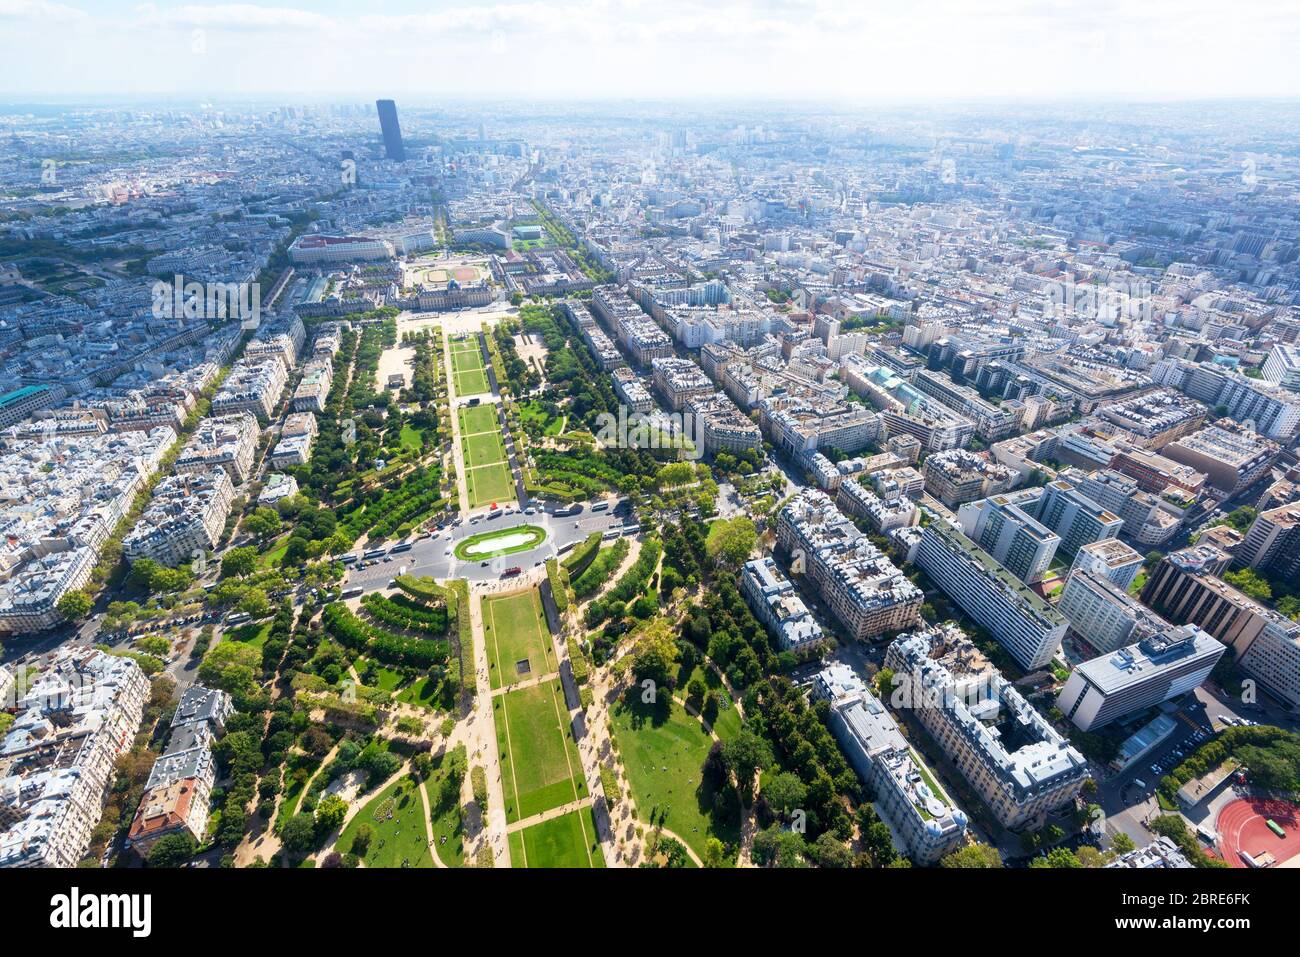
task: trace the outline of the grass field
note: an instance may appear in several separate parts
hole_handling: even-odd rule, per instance
[[[506,463],[496,463],[485,467],[466,469],[466,479],[471,509],[495,503],[516,501],[516,487],[513,474]]]
[[[223,641],[235,641],[259,648],[265,644],[271,630],[272,620],[260,623],[250,623],[226,630],[223,634]]]
[[[588,796],[576,745],[572,739],[568,712],[565,707],[562,688],[558,680],[552,679],[530,687],[509,692],[494,698],[494,718],[501,759],[502,786],[505,799],[507,822],[513,823]]]
[[[480,369],[456,374],[456,393],[460,396],[470,396],[488,393],[490,391],[486,372]]]
[[[559,669],[537,589],[513,595],[486,599],[483,604],[484,629],[489,661],[490,687],[495,689],[553,673]],[[529,666],[526,673],[519,674],[515,663],[527,658]]]
[[[590,808],[582,808],[534,825],[508,833],[512,867],[543,868],[601,868],[605,867],[603,853],[598,845],[597,832]]]
[[[466,437],[462,432],[462,445],[466,468],[471,469],[483,466],[505,462],[507,455],[502,437],[499,432],[486,432]]]
[[[643,704],[635,696],[630,703],[624,698],[610,710],[611,726],[629,780],[631,796],[643,821],[664,819],[665,825],[703,858],[708,837],[716,836],[735,851],[740,837],[738,819],[715,819],[713,812],[714,792],[703,785],[701,768],[713,742],[699,721],[675,702],[670,709]]]
[[[538,525],[520,525],[502,529],[480,533],[464,539],[456,545],[454,553],[459,560],[481,560],[534,549],[546,539],[546,531]],[[512,544],[504,544],[521,538],[525,539]]]
[[[366,867],[381,868],[414,867],[435,867],[427,843],[423,805],[417,790],[419,786],[408,776],[404,776],[373,799],[351,819],[335,847],[341,854],[352,851],[357,831],[362,823],[368,824],[372,831],[372,838],[362,859]]]
[[[548,414],[537,400],[530,400],[518,406],[522,421],[536,425],[542,429],[544,436],[553,437],[562,434],[565,423],[564,417],[554,417]]]
[[[459,793],[447,793],[444,797],[444,783],[447,778],[452,756],[445,754],[437,754],[432,757],[432,771],[424,784],[431,815],[432,830],[439,859],[448,867],[458,867],[464,865],[464,835],[460,811]],[[464,745],[458,748],[464,760]]]
[[[402,448],[417,452],[422,451],[424,443],[422,431],[405,424],[400,433],[400,444]]]
[[[488,381],[477,337],[464,339],[452,339],[448,345],[450,353],[457,395],[470,396],[489,392]]]
[[[473,435],[481,433],[489,433],[500,434],[500,425],[496,407],[492,404],[485,404],[477,406],[464,406],[459,409],[460,424],[462,436]]]

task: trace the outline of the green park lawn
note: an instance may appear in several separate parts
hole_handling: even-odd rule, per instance
[[[423,805],[418,792],[419,785],[409,776],[404,776],[375,797],[351,819],[335,846],[340,853],[351,852],[357,831],[362,823],[368,824],[374,834],[362,860],[370,868],[435,867],[427,843]]]
[[[535,424],[541,428],[544,435],[551,437],[560,435],[563,429],[564,423],[564,418],[549,415],[537,400],[530,400],[519,405],[520,416],[523,422]]]
[[[448,774],[449,756],[445,753],[432,756],[433,769],[424,784],[430,811],[435,846],[439,858],[447,867],[459,867],[464,865],[464,835],[460,809],[459,793],[444,795],[443,786]]]
[[[462,434],[462,446],[467,470],[489,465],[506,462],[507,456],[502,436],[499,432],[486,432],[466,437]]]
[[[458,559],[468,561],[478,561],[534,549],[546,539],[546,531],[538,525],[521,525],[481,533],[468,537],[457,544],[454,553]],[[529,536],[528,541],[494,549],[491,544],[496,540],[505,540],[524,534]]]
[[[489,432],[499,434],[500,430],[498,414],[494,404],[485,404],[477,406],[464,406],[459,409],[459,413],[462,436],[473,435]]]
[[[461,396],[471,396],[485,394],[490,391],[486,372],[481,369],[455,373],[456,395]]]
[[[572,741],[569,717],[559,680],[552,679],[533,686],[509,692],[493,699],[494,717],[501,760],[502,783],[508,823],[513,823],[588,796],[576,744]]]
[[[525,592],[486,599],[483,604],[483,620],[490,669],[490,687],[495,689],[553,673],[559,668],[537,589]],[[527,671],[520,674],[515,664],[525,659],[529,662]]]
[[[714,792],[703,785],[701,768],[712,745],[712,739],[697,719],[675,702],[669,708],[641,703],[639,697],[623,698],[610,711],[611,727],[630,784],[630,794],[638,810],[639,819],[646,822],[660,821],[703,858],[708,838],[716,835],[734,854],[740,835],[738,820],[726,818],[716,820],[712,812]]]
[[[399,438],[401,448],[416,452],[422,451],[424,443],[423,434],[421,430],[414,428],[409,425],[403,425]]]
[[[581,808],[543,822],[508,833],[512,866],[523,868],[601,868],[605,867],[603,853],[598,844],[597,832],[590,808]]]
[[[516,500],[516,492],[514,476],[508,465],[502,462],[466,470],[466,481],[471,507],[475,508],[493,503],[512,502]]]
[[[228,629],[223,634],[223,640],[240,642],[260,649],[265,643],[269,636],[273,621],[269,620],[261,623],[255,622]]]

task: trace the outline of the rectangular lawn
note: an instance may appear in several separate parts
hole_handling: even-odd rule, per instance
[[[509,837],[512,866],[532,868],[604,868],[603,852],[598,845],[597,832],[590,808],[582,808],[510,833]]]
[[[563,691],[558,680],[552,679],[527,688],[508,692],[493,699],[494,718],[501,761],[502,782],[508,824],[588,796],[576,746],[571,737],[569,714],[564,705]]]
[[[516,498],[516,487],[513,474],[506,463],[497,463],[483,467],[467,469],[466,478],[471,508],[493,503],[514,502]]]
[[[507,460],[506,450],[500,432],[485,432],[466,437],[462,434],[462,447],[464,454],[466,468],[471,469],[481,466],[504,462]]]
[[[491,688],[496,689],[554,673],[559,668],[537,589],[514,595],[486,599],[483,604],[483,618],[490,669]],[[515,665],[526,658],[528,662],[528,670],[521,674]]]
[[[463,435],[473,435],[490,432],[500,434],[500,426],[496,408],[494,404],[487,404],[472,407],[468,406],[462,407],[459,411],[461,431]]]

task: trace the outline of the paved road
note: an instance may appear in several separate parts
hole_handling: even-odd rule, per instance
[[[444,579],[465,578],[472,582],[496,581],[505,567],[516,566],[527,568],[556,555],[561,547],[580,542],[593,532],[603,532],[622,525],[627,519],[612,509],[593,513],[586,506],[581,514],[564,517],[546,513],[505,515],[496,519],[479,519],[474,525],[469,522],[446,529],[433,538],[416,541],[409,551],[398,553],[367,568],[349,570],[343,587],[360,586],[366,591],[382,590],[404,565],[407,574]],[[460,561],[454,555],[455,544],[468,537],[487,531],[497,531],[528,524],[540,526],[547,531],[547,539],[534,549],[514,553],[489,563],[485,568],[480,561]]]

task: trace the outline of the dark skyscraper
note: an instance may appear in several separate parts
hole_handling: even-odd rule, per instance
[[[394,100],[376,100],[376,105],[380,121],[381,130],[384,141],[387,158],[400,162],[405,160],[405,153],[395,104]]]

